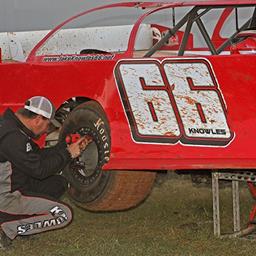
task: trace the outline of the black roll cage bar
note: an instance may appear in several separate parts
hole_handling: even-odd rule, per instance
[[[178,52],[178,56],[183,56],[186,48],[191,30],[194,23],[196,23],[198,27],[200,32],[204,39],[212,55],[217,55],[221,53],[225,48],[231,45],[234,39],[238,33],[246,29],[252,28],[256,29],[256,8],[255,4],[251,5],[233,5],[227,6],[229,5],[217,6],[197,6],[191,9],[174,27],[169,29],[161,39],[161,40],[151,47],[149,50],[143,57],[150,57],[163,46],[167,43],[170,38],[175,35],[178,30],[187,23],[179,48]],[[210,11],[210,10],[215,9],[228,8],[226,7],[230,7],[236,10],[236,32],[229,37],[225,42],[216,49],[202,21],[201,17]],[[238,19],[237,8],[240,7],[255,7],[252,17],[247,20],[239,29],[238,25]],[[201,13],[197,12],[201,11]]]

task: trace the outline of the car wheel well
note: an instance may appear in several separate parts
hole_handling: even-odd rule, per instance
[[[63,124],[69,113],[78,106],[90,101],[97,105],[100,110],[104,113],[104,110],[100,104],[100,103],[90,98],[85,97],[81,96],[76,96],[68,99],[63,102],[56,111],[55,119],[61,124]]]

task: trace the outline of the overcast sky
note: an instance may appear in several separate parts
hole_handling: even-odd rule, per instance
[[[61,22],[67,18],[72,16],[84,10],[92,8],[98,6],[112,3],[121,2],[128,2],[123,0],[109,0],[105,1],[95,0],[87,0],[83,1],[79,0],[0,0],[0,32],[11,31],[22,31],[33,30],[50,29]],[[131,2],[137,2],[136,0],[134,1],[128,1]],[[152,0],[146,0],[152,2]]]

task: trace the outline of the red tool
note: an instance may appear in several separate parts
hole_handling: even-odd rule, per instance
[[[81,136],[79,133],[73,133],[75,134],[71,134],[67,135],[65,140],[67,144],[71,144],[76,142],[82,137],[83,137],[89,141],[90,142],[92,141],[92,137],[88,135]]]
[[[75,134],[71,134],[67,135],[65,140],[67,144],[71,144],[77,142],[81,137],[82,136],[78,133],[73,133]]]

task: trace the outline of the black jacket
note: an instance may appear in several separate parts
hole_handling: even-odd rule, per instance
[[[3,120],[0,125],[0,162],[4,162],[9,161],[12,166],[12,173],[11,177],[12,191],[18,190],[22,191],[27,189],[26,188],[29,183],[30,179],[36,179],[41,180],[55,174],[64,168],[71,160],[69,153],[66,148],[66,142],[58,143],[55,147],[44,149],[40,149],[38,145],[32,140],[35,136],[30,130],[25,127],[22,123],[10,109],[9,109],[4,113]]]

